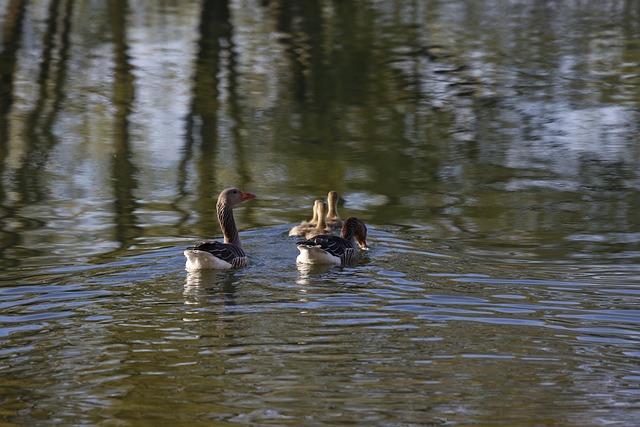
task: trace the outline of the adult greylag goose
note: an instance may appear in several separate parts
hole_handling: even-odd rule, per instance
[[[328,234],[333,235],[333,229],[327,225],[326,221],[325,216],[327,210],[326,205],[322,200],[317,200],[314,206],[315,206],[318,220],[316,226],[309,229],[304,233],[304,238],[309,239],[318,235]]]
[[[297,247],[300,252],[296,260],[297,263],[304,264],[326,264],[345,265],[350,264],[358,260],[360,255],[359,248],[368,249],[366,242],[367,230],[366,225],[360,220],[354,217],[350,217],[344,221],[340,236],[330,235],[320,235],[297,243]]]
[[[328,210],[326,217],[326,222],[329,227],[336,229],[340,229],[342,226],[342,221],[339,216],[337,209],[337,206],[339,197],[337,191],[330,191],[327,198]]]
[[[253,199],[256,195],[234,188],[229,188],[222,191],[218,198],[216,208],[218,220],[224,238],[223,242],[213,241],[204,241],[186,249],[183,253],[187,259],[185,268],[190,271],[206,269],[227,269],[248,266],[250,262],[242,247],[233,214],[233,209],[243,201]]]
[[[289,233],[289,236],[303,236],[309,231],[316,227],[318,220],[318,215],[317,208],[319,203],[325,203],[320,199],[314,201],[313,210],[313,215],[311,221],[302,221],[300,224],[293,227],[292,228]]]

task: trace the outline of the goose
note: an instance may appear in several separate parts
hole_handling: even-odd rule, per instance
[[[337,206],[339,197],[337,191],[330,191],[327,198],[328,210],[326,217],[326,222],[329,227],[336,229],[340,229],[342,226],[342,222],[338,214],[337,210]]]
[[[320,235],[297,243],[297,247],[300,253],[297,257],[296,262],[300,264],[325,264],[346,265],[354,262],[359,259],[359,252],[358,247],[362,249],[368,249],[366,242],[367,229],[365,224],[360,220],[354,217],[350,217],[344,221],[340,236],[330,235]]]
[[[313,210],[313,215],[311,221],[303,221],[298,225],[294,226],[289,232],[289,236],[303,236],[309,231],[315,228],[318,222],[318,218],[317,207],[319,203],[325,203],[319,199],[314,201]]]
[[[333,236],[333,229],[327,225],[325,218],[326,210],[327,212],[326,204],[321,200],[317,200],[314,205],[316,210],[318,220],[316,226],[309,229],[303,234],[306,239],[310,239],[316,236],[328,234]]]
[[[223,242],[213,241],[204,241],[186,249],[183,253],[187,259],[185,268],[189,271],[193,271],[205,269],[227,269],[248,266],[250,262],[242,247],[233,214],[233,209],[243,201],[255,198],[254,194],[242,191],[237,188],[227,188],[221,192],[218,198],[216,208],[218,220],[224,238]]]

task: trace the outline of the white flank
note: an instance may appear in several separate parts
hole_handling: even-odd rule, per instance
[[[221,259],[217,258],[208,252],[190,249],[186,249],[183,253],[187,259],[185,269],[189,271],[193,271],[207,269],[228,269],[233,268],[231,264]]]
[[[340,258],[333,255],[320,248],[319,246],[303,245],[298,245],[297,247],[301,253],[297,256],[296,262],[302,264],[332,264],[341,265],[342,262]]]

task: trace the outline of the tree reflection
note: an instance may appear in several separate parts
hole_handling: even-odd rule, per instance
[[[617,205],[616,228],[637,228],[634,202],[638,187],[635,139],[639,85],[634,47],[639,7],[628,2],[602,1],[584,5],[515,1],[500,12],[486,3],[461,0],[446,2],[333,2],[320,0],[251,2],[191,0],[180,7],[173,3],[110,1],[106,7],[93,7],[71,0],[54,0],[44,3],[10,0],[3,8],[0,80],[1,195],[5,217],[13,224],[2,231],[33,231],[32,238],[76,242],[87,238],[83,233],[68,235],[69,224],[93,231],[95,222],[104,245],[118,250],[143,237],[209,236],[217,231],[213,198],[224,186],[237,185],[268,197],[259,219],[251,206],[239,212],[248,226],[287,222],[307,213],[306,200],[334,189],[352,199],[385,200],[360,209],[368,222],[415,224],[435,220],[458,224],[467,235],[488,236],[497,228],[534,233],[547,226],[566,234],[566,227],[554,223],[559,215],[522,214],[518,207],[538,205],[540,188],[551,201],[597,196],[604,206]],[[603,215],[590,226],[596,235],[610,228]],[[2,240],[18,247],[24,233]],[[50,225],[51,220],[67,216],[65,226]],[[579,230],[580,214],[570,220]]]
[[[195,191],[196,198],[195,209],[200,219],[196,227],[199,233],[209,235],[217,226],[214,203],[214,198],[223,186],[233,185],[246,188],[249,181],[243,145],[240,140],[239,127],[243,122],[238,108],[237,77],[233,39],[233,34],[228,1],[203,1],[200,17],[198,50],[195,60],[195,75],[193,79],[192,101],[189,114],[186,118],[186,135],[185,154],[180,166],[180,191],[183,195],[189,192],[185,185],[191,181],[187,179],[189,163],[194,160],[197,187]],[[223,164],[218,157],[220,134],[224,132],[221,117],[228,112],[232,121],[231,131],[225,134],[225,143],[231,145],[234,153],[232,164]],[[232,168],[239,172],[240,182],[232,183],[227,182],[219,183],[219,170]]]
[[[114,51],[114,70],[113,103],[115,110],[113,124],[113,136],[114,156],[112,161],[113,187],[115,219],[115,237],[121,248],[126,248],[140,233],[135,214],[136,208],[138,204],[133,193],[137,186],[136,176],[138,171],[132,160],[129,131],[130,127],[129,119],[135,97],[135,82],[128,53],[127,32],[128,0],[109,0],[109,20],[112,31]]]
[[[4,25],[2,33],[3,47],[0,53],[0,177],[4,176],[7,165],[7,158],[9,154],[9,126],[8,115],[12,106],[17,53],[21,45],[20,35],[22,30],[25,8],[25,1],[11,0],[7,6]],[[0,202],[5,211],[0,214],[2,228],[0,232],[0,265],[6,265],[5,253],[6,249],[15,246],[19,241],[19,234],[7,228],[4,219],[12,216],[12,204],[7,195],[8,192],[4,180],[0,179]]]
[[[32,160],[23,163],[24,170],[17,172],[18,181],[23,181],[24,194],[33,194],[26,199],[34,203],[40,201],[45,197],[45,188],[42,175],[37,172],[46,165],[50,153],[58,141],[53,131],[56,117],[66,95],[63,89],[67,77],[66,72],[68,56],[73,1],[56,1],[50,2],[46,24],[46,30],[42,36],[43,45],[42,58],[36,84],[39,91],[33,108],[26,119],[28,136],[25,141],[29,147],[27,157]],[[58,21],[62,23],[59,28]]]

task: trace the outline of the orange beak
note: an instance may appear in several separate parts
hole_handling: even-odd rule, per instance
[[[365,240],[358,242],[359,247],[364,250],[369,250],[369,248]]]
[[[247,192],[242,191],[242,199],[243,201],[252,199],[256,197],[255,195]]]

